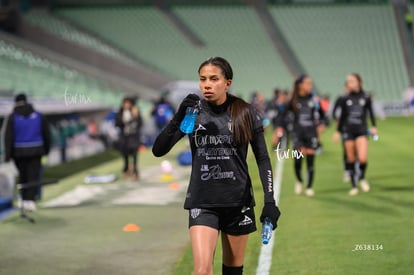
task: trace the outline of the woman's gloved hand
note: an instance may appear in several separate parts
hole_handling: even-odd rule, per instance
[[[265,217],[269,218],[273,226],[273,230],[275,230],[277,226],[277,222],[281,214],[279,208],[274,204],[276,203],[265,203],[264,208],[263,206],[262,212],[260,218],[260,220],[263,224]]]
[[[185,115],[187,107],[195,107],[198,103],[200,99],[198,95],[196,94],[190,94],[186,96],[181,103],[176,113],[173,118],[174,121],[178,124],[182,121]]]

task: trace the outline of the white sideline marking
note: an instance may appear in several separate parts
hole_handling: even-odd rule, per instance
[[[145,187],[130,191],[122,196],[111,201],[113,205],[134,205],[138,204],[151,205],[167,205],[174,202],[180,202],[181,200],[180,195],[182,191],[184,184],[180,184],[179,190],[169,190],[167,185],[163,186],[151,186]]]
[[[275,234],[275,230],[272,237],[267,245],[261,245],[261,250],[260,252],[258,266],[256,270],[256,275],[269,275],[269,273],[272,261],[272,253],[274,244]],[[279,162],[277,158],[276,159],[274,178],[274,196],[277,207],[279,204],[281,185],[284,159],[282,158]],[[286,144],[286,137],[282,141],[281,148],[285,150]]]
[[[65,193],[58,197],[47,202],[42,205],[44,207],[68,207],[77,206],[86,201],[90,200],[99,195],[107,193],[108,187],[98,186],[92,186],[90,185],[86,186],[78,186],[72,190]]]

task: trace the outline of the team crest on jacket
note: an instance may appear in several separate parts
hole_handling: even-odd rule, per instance
[[[362,98],[359,100],[359,104],[362,106],[364,106],[366,102],[364,98]]]
[[[351,106],[352,104],[352,100],[350,99],[349,98],[346,102],[347,107],[348,106]]]
[[[232,121],[230,119],[227,124],[228,124],[228,128],[230,132],[234,132],[233,131]]]

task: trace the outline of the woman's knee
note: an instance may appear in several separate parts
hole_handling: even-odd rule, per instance
[[[364,164],[367,163],[367,156],[360,156],[362,157],[358,157],[358,161],[360,164]]]
[[[356,158],[356,150],[355,143],[350,141],[346,141],[348,142],[345,142],[345,150],[346,154],[347,162],[355,162]]]
[[[354,163],[356,160],[355,156],[356,155],[347,153],[346,156],[346,158],[347,162],[352,163]]]
[[[213,271],[212,266],[211,264],[202,264],[194,267],[194,275],[209,275],[213,274],[212,271]]]
[[[367,162],[368,148],[368,142],[366,137],[359,137],[357,141],[357,147],[356,145],[358,161],[361,163],[365,163]]]

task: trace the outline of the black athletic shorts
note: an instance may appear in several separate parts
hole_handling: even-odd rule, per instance
[[[254,210],[253,207],[224,207],[222,208],[202,208],[194,208],[189,210],[189,227],[197,225],[201,225],[211,227],[215,229],[219,230],[230,235],[245,235],[253,232],[257,230],[256,226]]]
[[[316,150],[318,147],[318,139],[316,135],[301,135],[294,132],[293,132],[292,136],[293,144],[294,149],[299,149],[303,147],[305,148],[312,149]]]
[[[346,131],[342,133],[342,139],[345,141],[350,140],[354,140],[358,138],[359,137],[363,136],[367,136],[367,131],[353,132],[348,132]]]

